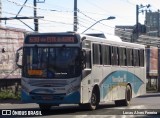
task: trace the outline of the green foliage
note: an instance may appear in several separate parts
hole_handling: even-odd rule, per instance
[[[21,96],[19,91],[16,95],[12,90],[3,90],[1,91],[0,92],[0,100],[11,99],[18,99],[16,100],[20,99],[20,95]]]

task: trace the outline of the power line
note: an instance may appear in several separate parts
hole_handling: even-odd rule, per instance
[[[77,11],[86,17],[96,22],[98,20],[96,20],[85,14],[79,10]],[[113,28],[114,28],[114,27],[101,23],[99,24],[101,24],[108,27]]]
[[[32,5],[23,5],[14,1],[10,0],[6,0],[9,2],[14,4],[18,6],[21,6],[29,8],[36,8]],[[73,11],[62,11],[54,9],[43,9],[45,8],[35,7],[40,10],[49,11],[62,12],[75,12]]]

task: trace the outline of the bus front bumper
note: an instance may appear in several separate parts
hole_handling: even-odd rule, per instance
[[[26,92],[23,89],[21,92],[21,98],[22,102],[29,103],[47,104],[76,104],[80,103],[80,95],[79,91],[76,91],[69,94],[68,95],[64,94],[55,94],[49,95],[51,94],[47,95],[49,94],[32,94],[32,93],[30,94]]]

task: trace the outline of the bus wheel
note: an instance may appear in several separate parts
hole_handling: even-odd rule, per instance
[[[132,97],[131,88],[128,84],[126,87],[125,98],[124,100],[116,100],[115,103],[116,106],[129,106],[130,104],[131,99]]]
[[[131,87],[128,85],[127,84],[125,95],[125,99],[123,100],[122,101],[123,106],[129,106],[130,104],[130,103],[132,96]]]
[[[97,107],[99,103],[98,96],[96,90],[94,89],[91,96],[91,101],[88,105],[90,110],[95,110]]]
[[[40,109],[43,110],[47,110],[51,109],[51,105],[45,104],[39,104]]]

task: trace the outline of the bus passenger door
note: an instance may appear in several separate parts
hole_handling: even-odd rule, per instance
[[[89,50],[83,50],[82,55],[82,74],[81,89],[81,103],[88,103],[89,101],[89,97],[91,93],[90,87],[91,85],[90,86],[91,82],[91,51]]]

